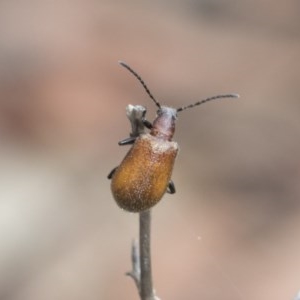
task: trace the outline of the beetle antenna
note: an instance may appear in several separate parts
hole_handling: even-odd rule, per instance
[[[140,82],[149,96],[154,102],[159,109],[161,109],[161,105],[160,104],[154,97],[147,86],[144,81],[139,74],[134,71],[131,67],[124,62],[123,61],[119,61],[119,64],[124,67],[132,73]]]
[[[179,112],[182,111],[188,108],[193,108],[191,107],[197,106],[210,101],[222,98],[239,98],[239,95],[234,93],[232,94],[218,95],[207,98],[199,101],[193,104],[181,107],[176,109],[178,113]]]

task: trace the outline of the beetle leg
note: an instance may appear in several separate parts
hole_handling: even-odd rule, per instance
[[[110,179],[114,176],[113,175],[118,167],[116,167],[108,174],[107,178]]]
[[[133,144],[137,137],[131,137],[127,138],[118,142],[118,145],[122,146],[125,145]]]
[[[176,191],[174,183],[171,179],[168,184],[167,191],[167,193],[172,194],[174,194]]]
[[[142,121],[145,127],[149,129],[152,129],[153,126],[152,123],[144,118],[143,117]]]
[[[133,144],[138,136],[133,136],[122,140],[118,142],[118,146],[119,144],[120,146]],[[152,123],[145,119],[142,120],[144,126],[149,129],[153,128]]]

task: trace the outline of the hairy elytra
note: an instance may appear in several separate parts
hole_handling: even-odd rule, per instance
[[[178,151],[178,144],[172,140],[175,130],[175,124],[178,112],[185,110],[212,100],[223,98],[238,98],[240,95],[234,94],[218,95],[204,99],[193,104],[181,107],[177,109],[161,105],[154,97],[143,80],[133,69],[123,62],[118,62],[124,67],[132,73],[140,82],[150,97],[158,108],[156,119],[151,123],[145,119],[144,114],[142,120],[144,126],[151,130],[149,133],[142,133],[137,136],[132,136],[120,142],[119,145],[123,145],[132,144],[132,146],[119,166],[112,170],[108,176],[111,180],[111,190],[114,198],[118,205],[123,209],[130,212],[140,212],[149,209],[159,202],[166,192],[175,193],[175,187],[171,179],[172,172],[174,164]]]

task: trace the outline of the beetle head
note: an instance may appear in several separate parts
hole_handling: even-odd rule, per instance
[[[153,125],[150,134],[159,138],[165,139],[170,141],[172,138],[174,134],[175,130],[175,123],[177,119],[177,110],[173,108],[164,106],[160,106],[162,107],[157,111],[157,116],[153,123]]]

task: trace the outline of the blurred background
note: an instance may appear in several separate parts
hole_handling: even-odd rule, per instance
[[[300,286],[300,184],[300,85],[300,2],[291,0],[277,2],[265,0],[243,1],[224,0],[152,1],[65,0],[55,1],[13,1],[0,2],[0,300],[139,299],[134,283],[123,274],[131,269],[130,254],[131,241],[138,235],[138,215],[124,212],[117,207],[110,193],[110,183],[106,178],[111,169],[118,165],[129,148],[116,145],[118,141],[128,136],[130,125],[124,112],[128,103],[148,106],[148,120],[154,120],[156,108],[135,78],[116,63],[123,59],[142,76],[160,103],[177,107],[217,94],[235,92],[241,94],[241,99],[217,101],[180,113],[175,138],[181,149],[175,167],[173,177],[177,190],[176,195],[166,195],[153,211],[152,243],[154,283],[158,296],[162,299],[292,300]]]

